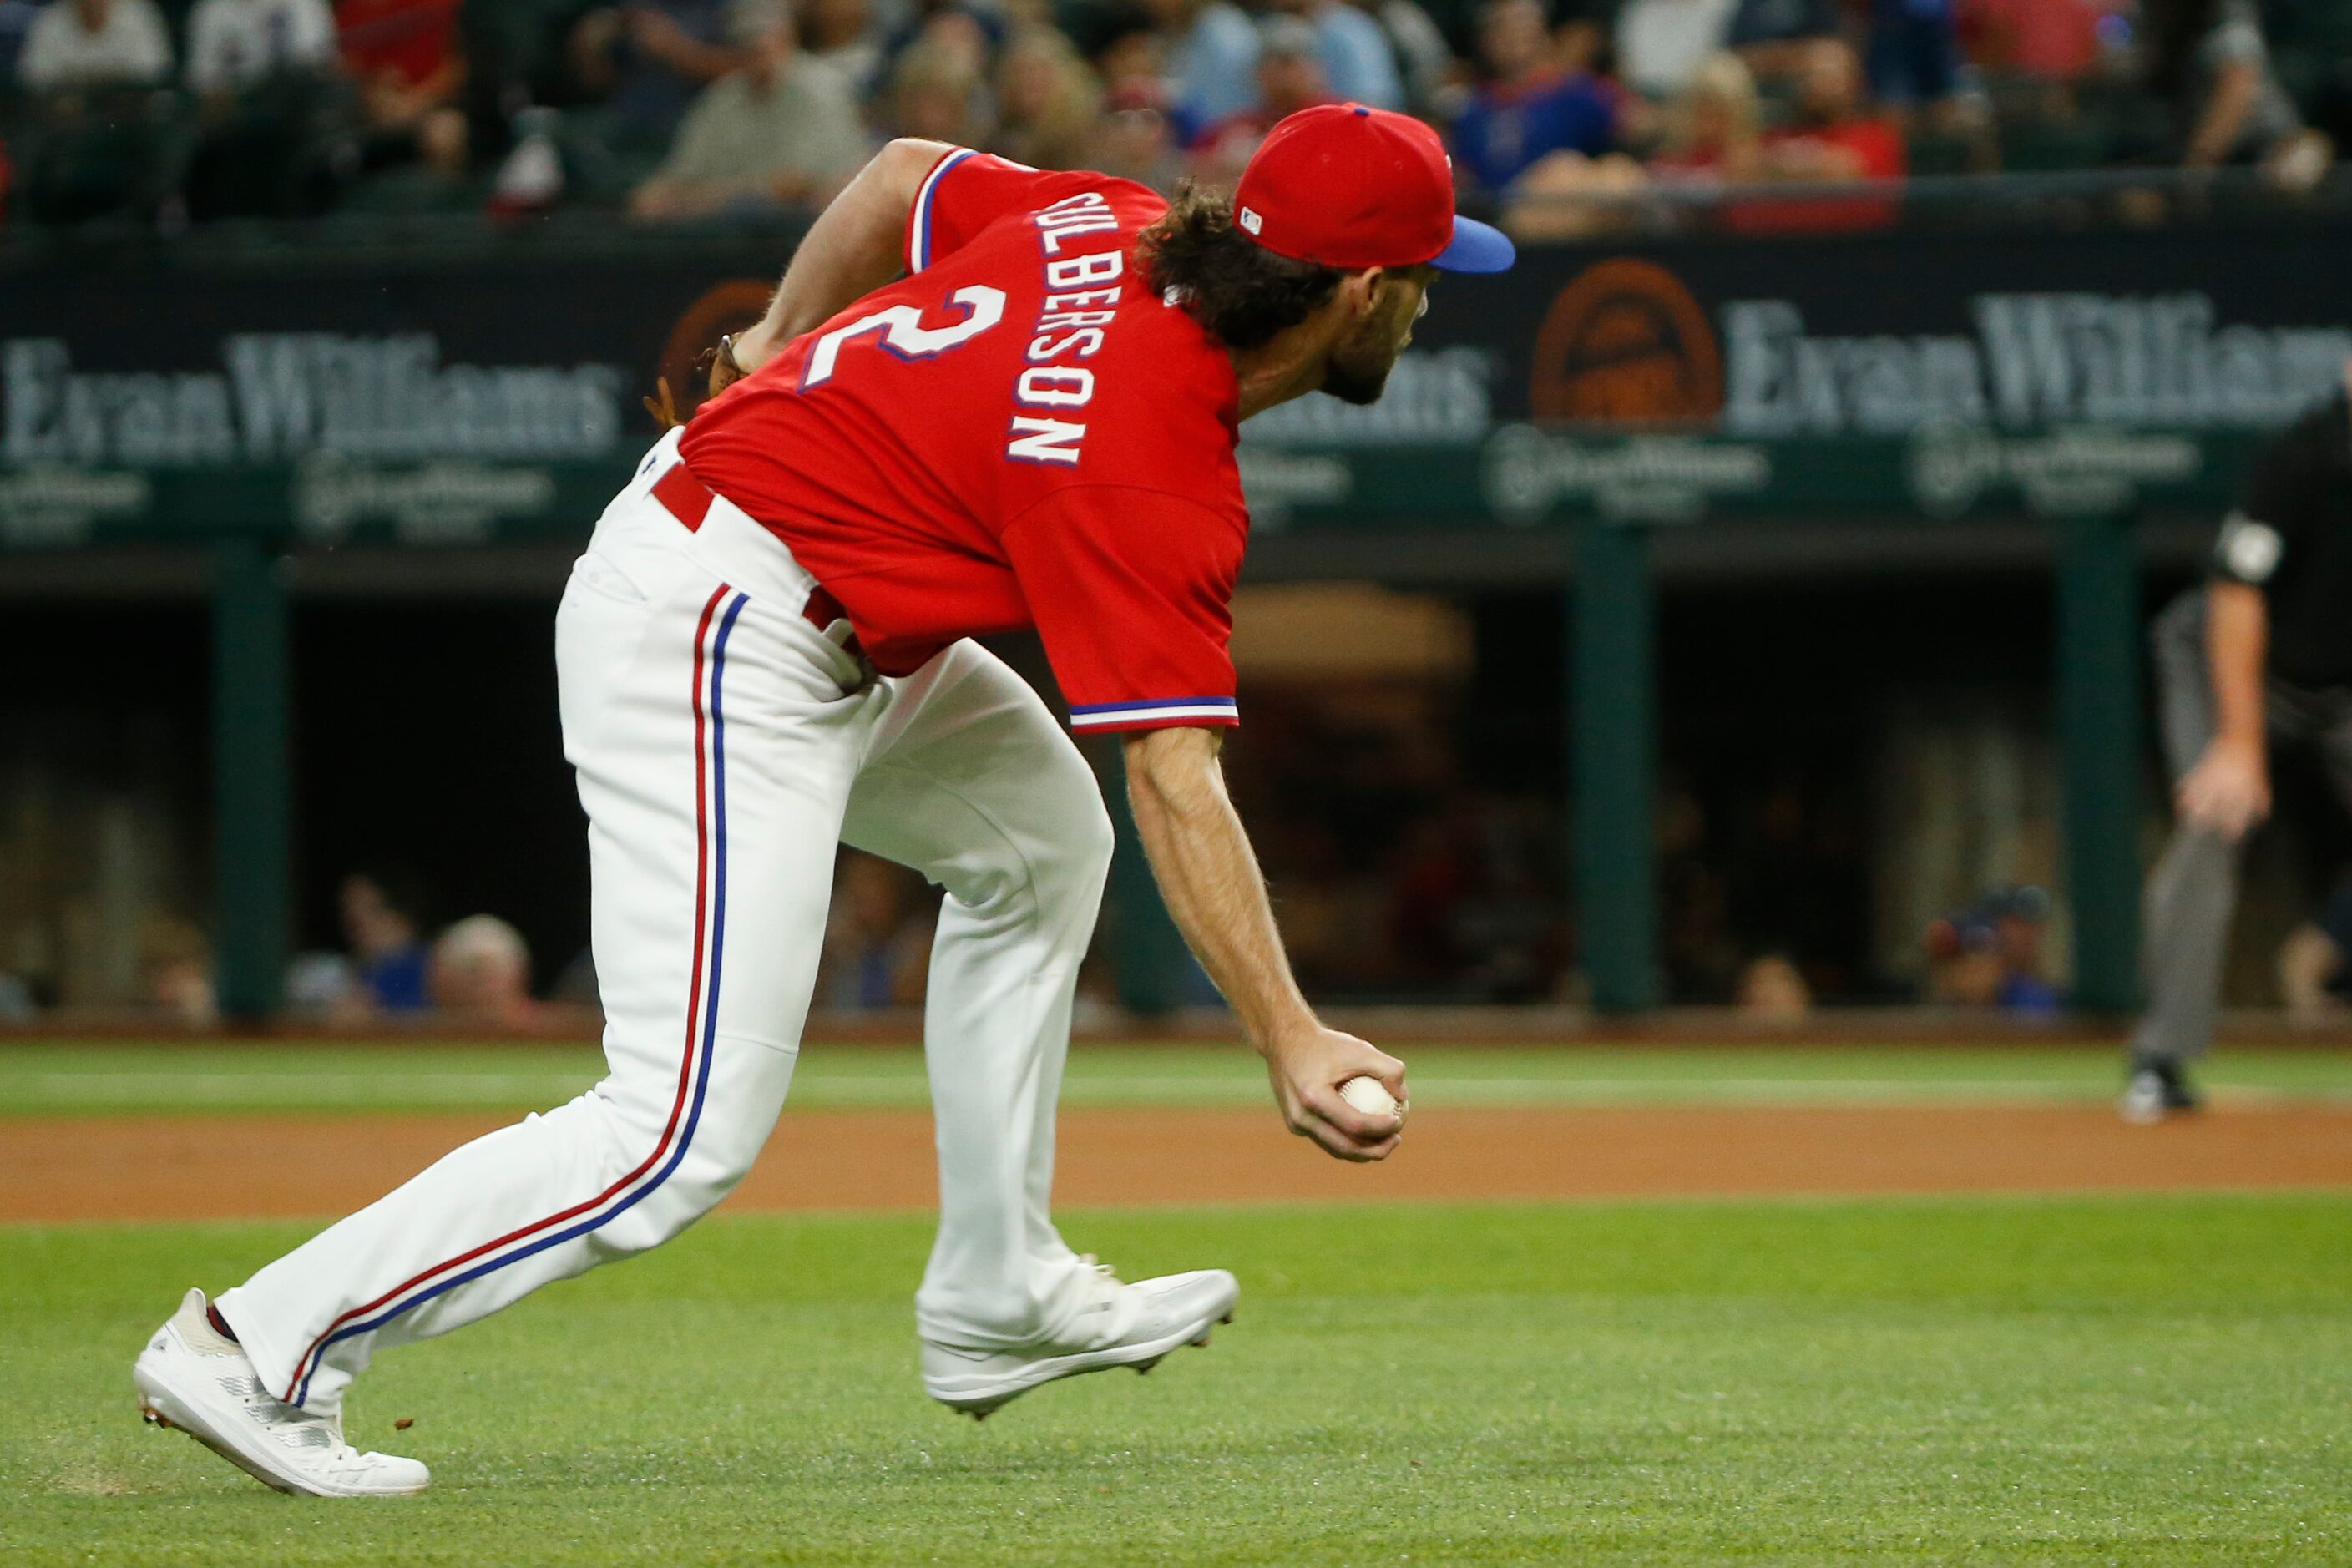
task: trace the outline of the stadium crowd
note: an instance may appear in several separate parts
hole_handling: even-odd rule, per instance
[[[301,216],[329,209],[526,212],[562,204],[617,208],[652,223],[819,205],[883,137],[902,133],[982,146],[1034,164],[1097,166],[1155,184],[1230,178],[1273,121],[1305,104],[1343,99],[1412,110],[1447,132],[1466,197],[1534,236],[1578,229],[1593,196],[2004,170],[2256,164],[2290,187],[2315,182],[2352,122],[2352,0],[0,0],[0,209],[14,223]]]

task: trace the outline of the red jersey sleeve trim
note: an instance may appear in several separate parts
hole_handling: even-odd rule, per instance
[[[944,175],[958,164],[978,154],[971,148],[957,148],[941,156],[919,184],[908,216],[906,240],[906,266],[910,274],[923,270],[932,259],[931,228],[937,186]]]

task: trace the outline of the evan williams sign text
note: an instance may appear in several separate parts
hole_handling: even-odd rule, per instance
[[[1730,301],[1720,310],[1726,364],[1723,428],[1738,436],[1904,432],[1932,424],[1997,425],[2018,428],[2095,425],[2204,428],[2263,427],[2286,422],[2339,384],[2352,348],[2352,330],[2215,325],[2215,303],[2201,292],[2143,298],[2066,293],[1979,295],[1970,302],[1976,335],[1833,337],[1809,334],[1798,306],[1784,300]]]
[[[515,459],[598,458],[611,455],[623,428],[625,375],[614,364],[484,366],[444,363],[432,335],[351,336],[325,333],[235,334],[221,341],[221,371],[92,373],[76,370],[67,342],[49,337],[0,342],[0,463],[142,467],[279,461],[320,449],[380,459],[462,457]]]

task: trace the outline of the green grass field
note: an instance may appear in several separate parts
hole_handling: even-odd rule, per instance
[[[935,1563],[2267,1564],[2352,1564],[2352,1192],[2079,1199],[1794,1200],[1098,1212],[1064,1215],[1068,1237],[1133,1276],[1216,1263],[1244,1279],[1240,1320],[1147,1379],[1114,1373],[1039,1391],[978,1428],[928,1404],[916,1383],[909,1300],[929,1240],[922,1217],[719,1215],[656,1254],[555,1289],[463,1334],[387,1355],[352,1401],[352,1436],[430,1461],[436,1489],[415,1502],[330,1506],[280,1498],[131,1412],[128,1361],[186,1283],[228,1285],[307,1232],[283,1224],[0,1227],[0,1564]],[[2113,1055],[2079,1049],[1555,1050],[1448,1047],[1408,1054],[1423,1105],[2065,1103],[2113,1093]],[[0,1049],[0,1153],[10,1116],[139,1111],[515,1109],[556,1102],[594,1078],[593,1051],[520,1047],[71,1047]],[[1239,1052],[1189,1048],[1082,1050],[1070,1070],[1071,1104],[1262,1104],[1263,1080]],[[919,1106],[920,1061],[909,1051],[812,1048],[795,1092],[801,1106]],[[2352,1059],[2339,1054],[2230,1052],[2209,1076],[2223,1102],[2352,1098]]]
[[[52,1563],[1637,1563],[2339,1564],[2352,1560],[2352,1200],[2310,1195],[2147,1200],[1666,1204],[1067,1215],[1071,1238],[1139,1272],[1221,1261],[1245,1280],[1238,1322],[1146,1379],[1113,1373],[1040,1391],[979,1428],[929,1405],[914,1380],[908,1301],[928,1234],[917,1219],[719,1217],[656,1255],[557,1289],[464,1334],[387,1356],[352,1402],[353,1435],[432,1462],[436,1489],[415,1502],[321,1506],[269,1494],[176,1436],[143,1430],[131,1413],[127,1361],[183,1280],[229,1281],[301,1234],[279,1226],[17,1229],[0,1281],[0,1561]]]

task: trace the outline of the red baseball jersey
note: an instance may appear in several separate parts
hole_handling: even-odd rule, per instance
[[[1228,605],[1246,545],[1247,516],[1235,461],[1238,392],[1229,356],[1190,314],[1151,290],[1133,258],[1135,236],[1166,211],[1166,202],[1140,184],[1097,174],[1042,172],[961,149],[944,156],[924,181],[909,216],[906,278],[857,301],[699,409],[683,434],[682,458],[696,478],[773,531],[843,607],[879,669],[903,674],[961,637],[1036,626],[1080,731],[1236,722]]]

